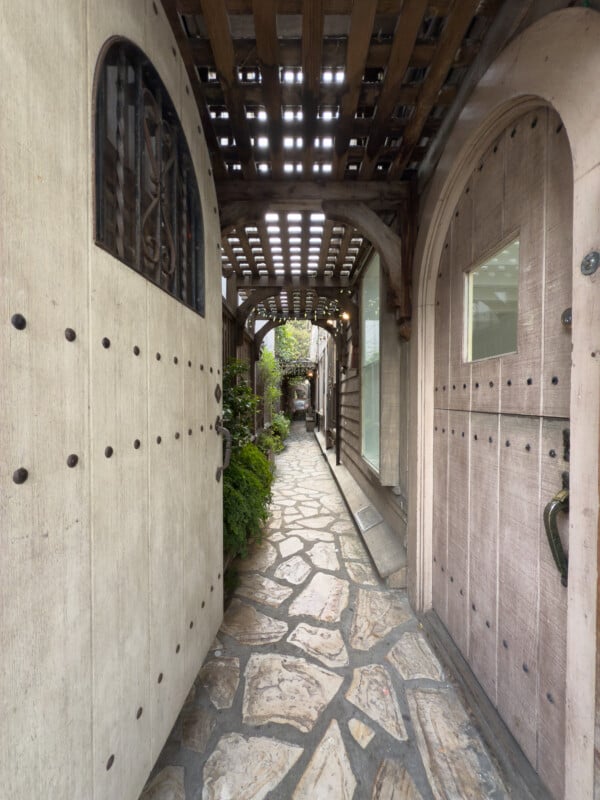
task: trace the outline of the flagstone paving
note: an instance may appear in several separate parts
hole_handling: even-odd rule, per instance
[[[139,800],[438,800],[498,800],[510,796],[457,692],[427,642],[402,590],[388,590],[375,572],[314,437],[295,422],[285,450],[278,458],[270,518],[263,541],[239,567],[240,581],[214,644]]]

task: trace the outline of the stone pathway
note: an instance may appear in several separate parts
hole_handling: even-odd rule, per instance
[[[240,582],[217,637],[140,800],[407,800],[504,798],[509,795],[463,705],[420,630],[403,591],[387,589],[376,575],[314,438],[295,423],[285,451],[278,458],[271,517],[264,540],[247,561],[240,563]]]

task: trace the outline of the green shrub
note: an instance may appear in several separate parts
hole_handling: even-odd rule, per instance
[[[290,425],[291,423],[289,418],[283,413],[278,413],[273,415],[271,423],[271,428],[274,434],[279,437],[282,442],[286,439],[289,433]]]
[[[232,360],[225,367],[223,373],[223,418],[224,424],[231,433],[233,448],[241,447],[250,441],[254,430],[254,419],[259,400],[252,390],[246,378],[249,368],[245,362],[238,360]]]
[[[268,517],[268,507],[271,497],[270,489],[273,477],[267,459],[254,444],[247,444],[243,447],[233,449],[229,467],[223,474],[224,549],[227,555],[246,557],[249,540],[260,537],[263,525]]]
[[[256,444],[261,451],[268,459],[269,453],[279,453],[283,451],[284,446],[280,438],[272,433],[270,428],[258,434]]]

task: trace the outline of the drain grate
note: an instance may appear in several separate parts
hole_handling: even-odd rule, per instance
[[[382,517],[379,513],[373,506],[370,505],[358,510],[355,514],[355,517],[361,530],[363,533],[383,521]]]

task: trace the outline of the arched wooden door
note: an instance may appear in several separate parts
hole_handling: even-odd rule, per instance
[[[567,592],[552,556],[543,523],[544,507],[563,486],[563,475],[569,468],[570,329],[572,238],[572,165],[568,139],[556,113],[542,107],[518,119],[498,136],[467,178],[448,231],[439,268],[436,296],[433,551],[433,606],[528,758],[555,797],[563,797]],[[559,518],[562,542],[568,548],[566,520]]]

